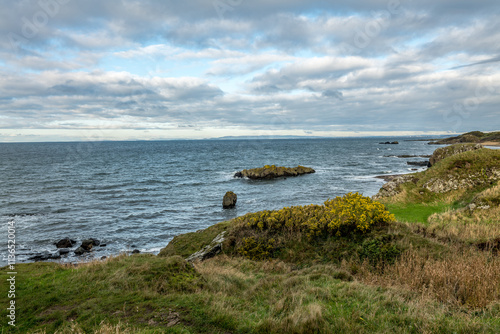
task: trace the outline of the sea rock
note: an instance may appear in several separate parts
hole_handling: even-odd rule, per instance
[[[224,236],[227,232],[225,230],[218,235],[214,238],[212,242],[199,251],[192,254],[186,260],[190,262],[203,261],[209,258],[213,257],[222,251],[222,244],[225,240]]]
[[[390,142],[388,141],[386,142],[381,142],[378,144],[392,145],[396,145],[400,143],[397,141]]]
[[[69,238],[65,238],[60,240],[57,242],[53,244],[55,244],[57,248],[69,248],[73,247],[74,244],[76,244],[76,241]]]
[[[406,158],[419,158],[417,157],[424,158],[429,158],[432,156],[430,155],[409,155],[406,154],[402,155],[386,155],[383,157],[389,157]]]
[[[62,255],[68,254],[70,251],[68,248],[62,248],[58,250],[59,254]]]
[[[440,161],[450,156],[469,151],[478,150],[484,147],[480,144],[475,144],[468,143],[464,144],[456,144],[449,146],[436,149],[429,160],[430,167],[434,165]]]
[[[45,261],[51,259],[59,259],[60,257],[60,256],[59,252],[53,253],[47,252],[49,251],[45,251],[41,253],[37,253],[33,256],[28,258],[28,260],[31,260],[36,262],[39,261]]]
[[[411,182],[415,183],[417,180],[415,176],[411,174],[407,175],[401,175],[394,178],[388,182],[384,184],[377,194],[372,197],[375,201],[386,197],[391,197],[400,193],[401,192],[400,185],[404,183]]]
[[[132,254],[136,254],[140,253],[140,250],[136,249],[135,248],[132,252]]]
[[[87,250],[80,246],[81,247],[79,247],[73,252],[77,255],[82,255],[87,252],[88,252]]]
[[[407,161],[408,166],[409,165],[416,166],[428,166],[429,164],[429,162],[427,161]]]
[[[223,198],[223,202],[222,204],[224,209],[236,207],[235,206],[237,201],[237,196],[234,192],[230,191],[228,193],[227,191]]]
[[[83,240],[81,246],[84,250],[89,251],[95,246],[99,246],[100,242],[99,240],[92,238],[88,238],[90,239]]]
[[[252,179],[271,179],[280,177],[297,176],[305,174],[315,173],[315,170],[311,168],[302,166],[292,167],[278,167],[274,165],[267,165],[261,168],[247,169],[240,172],[235,173],[234,177],[246,177]]]

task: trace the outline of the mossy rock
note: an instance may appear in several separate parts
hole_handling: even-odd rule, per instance
[[[241,178],[246,177],[250,179],[272,179],[282,177],[288,177],[297,176],[305,174],[315,173],[315,170],[311,168],[298,165],[297,167],[278,167],[274,165],[267,165],[261,168],[247,169],[240,172],[235,173],[234,177],[239,177]]]

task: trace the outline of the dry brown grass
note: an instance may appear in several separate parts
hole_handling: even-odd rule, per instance
[[[465,242],[474,242],[491,240],[500,236],[500,207],[493,207],[488,209],[475,209],[472,213],[467,209],[447,211],[447,212],[431,215],[428,220],[429,224],[427,228],[430,232],[435,234],[439,238],[443,238],[449,240],[457,240]]]
[[[371,270],[365,262],[359,268],[359,273],[356,277],[371,285],[400,287],[417,292],[424,299],[436,299],[450,306],[466,307],[471,309],[482,308],[492,304],[500,302],[500,258],[488,252],[483,252],[472,249],[457,249],[453,256],[442,259],[434,259],[422,256],[412,249],[403,254],[399,260],[393,265],[386,267],[383,272]],[[353,265],[345,263],[344,266],[348,267]]]
[[[498,184],[494,186],[485,190],[479,194],[478,194],[474,200],[476,202],[482,200],[490,201],[492,200],[499,199],[500,197],[500,184]]]

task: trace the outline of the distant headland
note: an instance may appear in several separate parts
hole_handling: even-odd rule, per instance
[[[500,146],[500,131],[492,132],[487,132],[487,133],[479,131],[471,131],[473,132],[468,132],[458,136],[446,138],[434,141],[429,142],[430,145],[444,145],[460,143],[478,143],[482,144],[486,146]]]

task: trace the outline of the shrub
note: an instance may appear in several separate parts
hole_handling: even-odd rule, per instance
[[[328,224],[328,228],[330,232],[340,236],[342,230],[367,232],[374,224],[381,223],[389,223],[395,221],[395,217],[387,211],[384,205],[360,194],[356,192],[347,194],[342,197],[336,197],[335,199],[326,201],[325,206],[330,209],[330,213],[333,214],[333,218]]]
[[[358,193],[349,193],[341,197],[336,197],[335,199],[325,201],[324,205],[314,205],[287,207],[280,210],[272,211],[263,211],[255,213],[250,213],[235,219],[235,223],[245,224],[249,227],[261,231],[266,231],[271,233],[284,232],[305,232],[310,241],[316,237],[335,236],[340,236],[356,232],[367,232],[376,224],[389,223],[395,221],[394,216],[387,211],[384,205]]]
[[[253,236],[248,238],[243,238],[243,245],[237,250],[240,254],[250,259],[255,260],[260,260],[270,258],[276,250],[274,244],[275,243],[274,239],[262,240],[256,240]]]
[[[365,240],[362,244],[362,248],[360,252],[360,257],[363,259],[368,259],[372,265],[380,265],[393,264],[396,260],[401,254],[401,250],[393,243],[391,241],[389,236],[382,236],[377,238]]]

